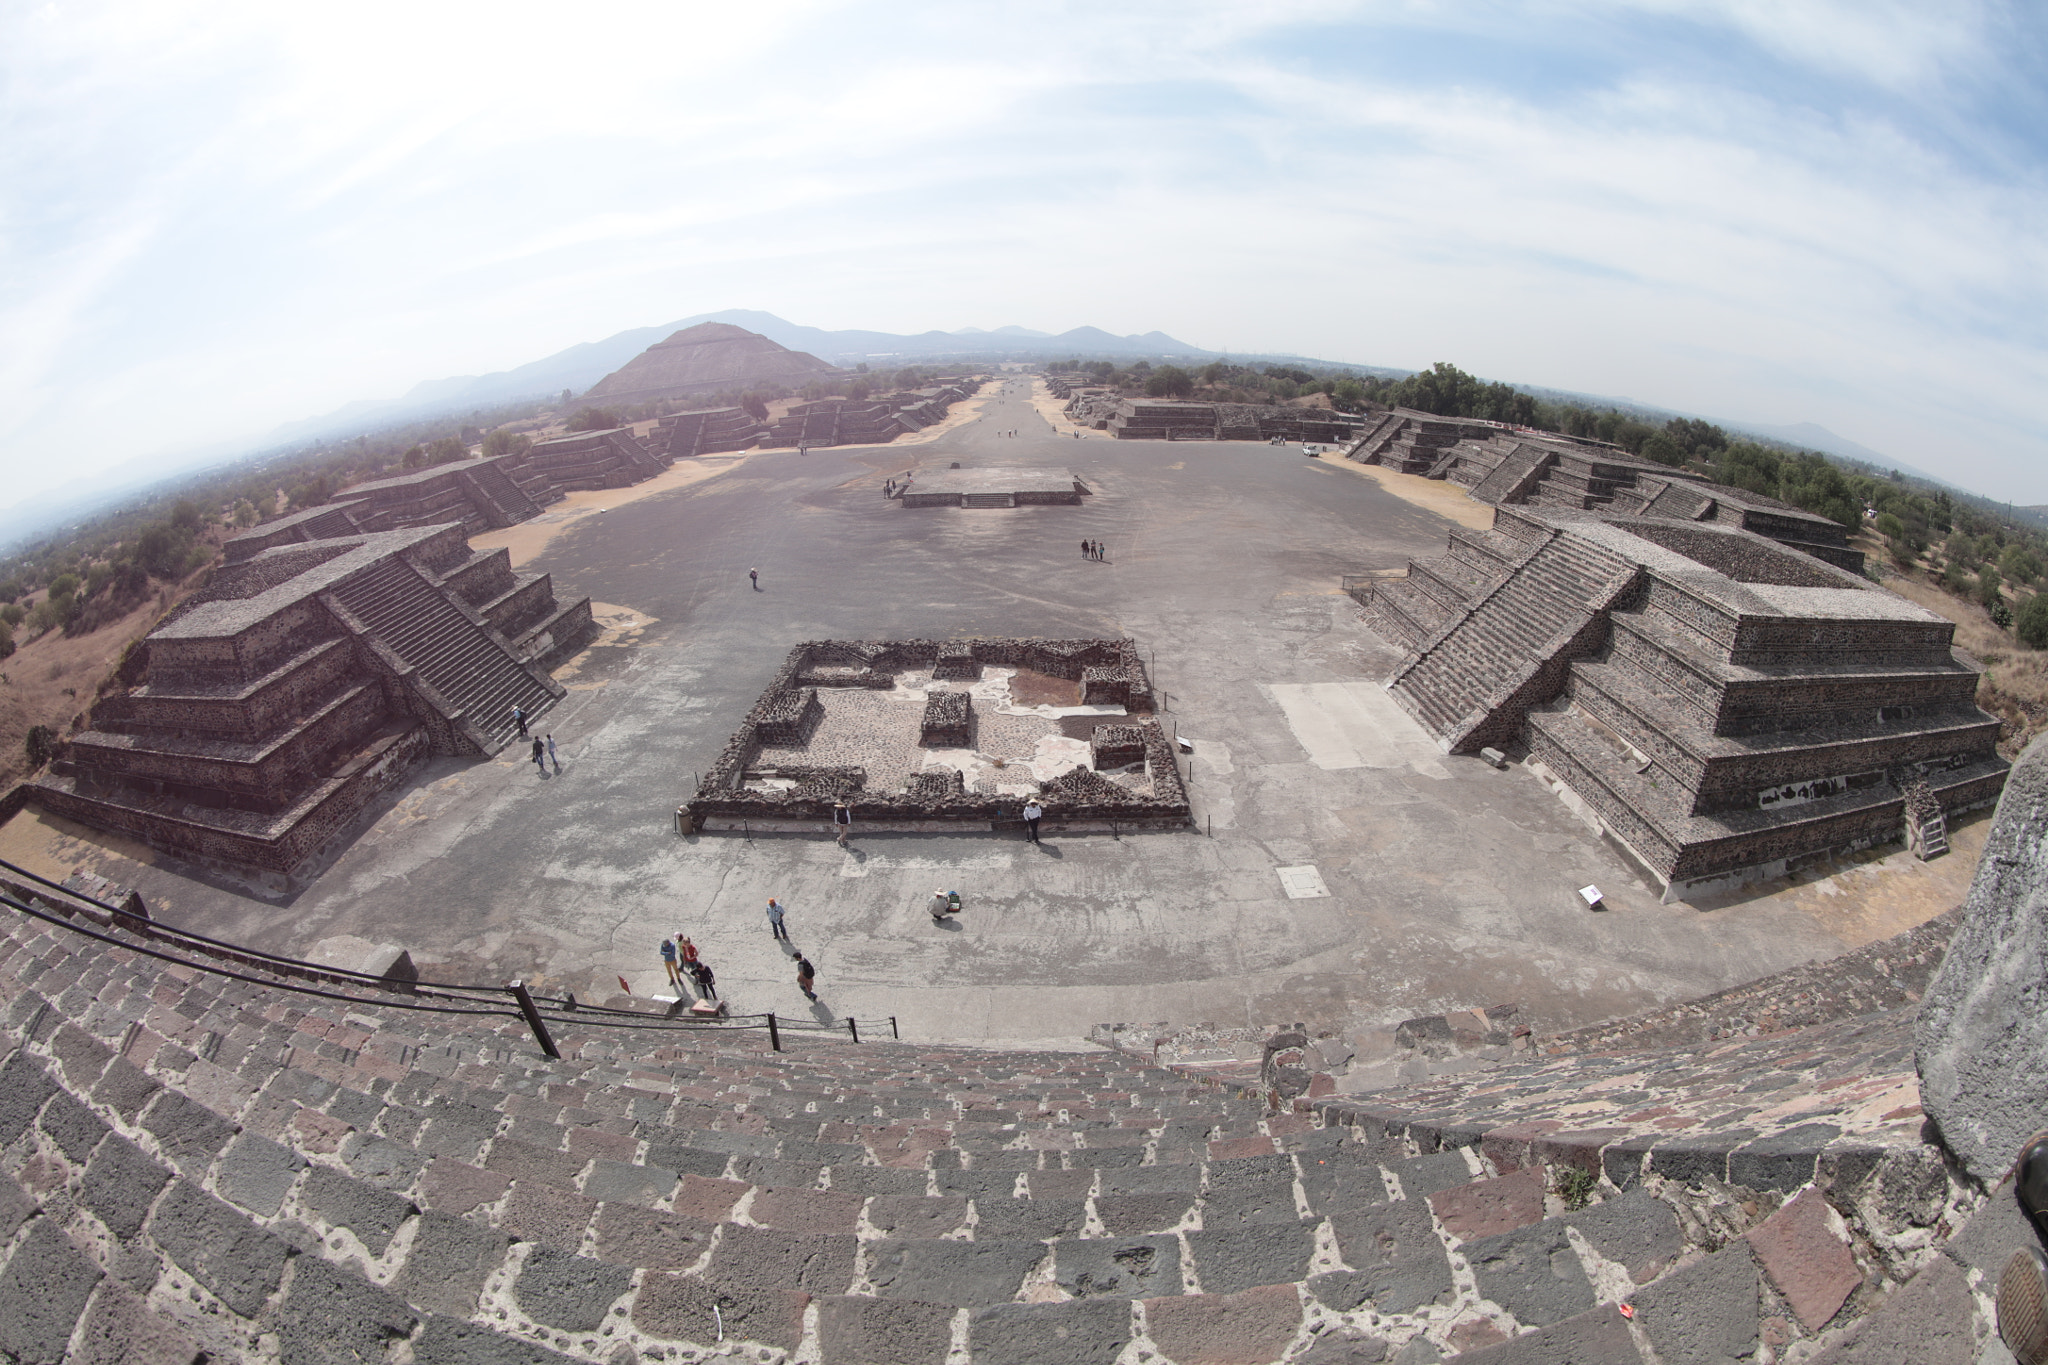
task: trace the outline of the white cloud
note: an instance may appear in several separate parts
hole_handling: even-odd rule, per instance
[[[198,0],[103,0],[0,17],[0,451],[13,497],[34,491],[35,456],[91,411],[100,462],[223,439],[437,377],[516,365],[571,343],[701,310],[754,305],[818,326],[1163,329],[1198,343],[1416,366],[1442,357],[1493,377],[1615,394],[1736,418],[1818,421],[1908,461],[2048,500],[2032,415],[2043,368],[2043,177],[1991,173],[1950,150],[2012,13],[1985,7],[1589,0],[1521,5],[1158,4],[1005,8],[950,5],[437,5],[380,0],[344,12]],[[1518,40],[1551,54],[1562,24],[1589,54],[1581,65],[1500,62]],[[1759,51],[1801,76],[1723,79]],[[1667,46],[1716,41],[1718,62]]]

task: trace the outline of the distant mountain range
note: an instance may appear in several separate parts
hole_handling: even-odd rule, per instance
[[[840,367],[866,363],[875,367],[956,360],[987,360],[1065,354],[1095,357],[1208,359],[1219,354],[1188,345],[1158,331],[1122,337],[1088,326],[1053,335],[1016,326],[903,335],[863,330],[832,331],[797,325],[763,311],[736,309],[691,316],[658,326],[632,329],[595,342],[582,343],[508,371],[423,382],[394,400],[356,402],[318,417],[279,428],[266,439],[279,444],[357,431],[379,424],[466,411],[590,388],[672,333],[707,321],[736,325]]]

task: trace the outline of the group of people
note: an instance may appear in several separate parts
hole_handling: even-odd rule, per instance
[[[698,950],[686,934],[679,933],[673,940],[663,938],[659,950],[671,985],[681,989],[686,975],[698,998],[714,1001],[718,999],[715,988],[715,975],[707,963],[702,960]]]
[[[886,479],[882,493],[885,499],[897,497],[907,490],[914,476],[907,473],[900,481],[894,478]]]
[[[551,732],[537,737],[529,735],[528,718],[522,707],[515,705],[510,714],[520,738],[531,738],[530,759],[544,775],[547,771],[548,763],[552,762],[556,773],[562,770]]]
[[[1106,548],[1102,542],[1084,539],[1081,543],[1082,550],[1085,558],[1101,560],[1106,560]]]

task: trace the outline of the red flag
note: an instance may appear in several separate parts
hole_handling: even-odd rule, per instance
[[[618,977],[619,983],[623,991],[627,994],[632,994],[631,988],[625,977],[622,975]]]

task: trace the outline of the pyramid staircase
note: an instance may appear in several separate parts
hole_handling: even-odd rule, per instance
[[[1001,1051],[784,1032],[779,1052],[761,1030],[603,1027],[551,1008],[559,1060],[544,1057],[517,1016],[418,1013],[439,995],[289,974],[240,958],[235,980],[114,905],[31,885],[0,874],[0,1350],[13,1360],[555,1362],[740,1358],[840,1365],[1152,1360],[1178,1365],[1463,1361],[1470,1365],[1632,1365],[1798,1353],[1820,1365],[1866,1360],[1972,1363],[1988,1331],[1970,1288],[2011,1240],[2003,1208],[1952,1186],[1903,1107],[1915,1092],[1899,1046],[1910,1011],[1671,1052],[1560,1055],[1373,1096],[1280,1103],[1112,1052]]]
[[[559,685],[522,661],[515,648],[474,613],[461,607],[423,578],[403,557],[393,555],[336,586],[329,595],[424,685],[448,705],[447,719],[465,721],[482,738],[486,752],[496,752],[517,735],[511,712],[516,705],[531,719],[564,694]]]

